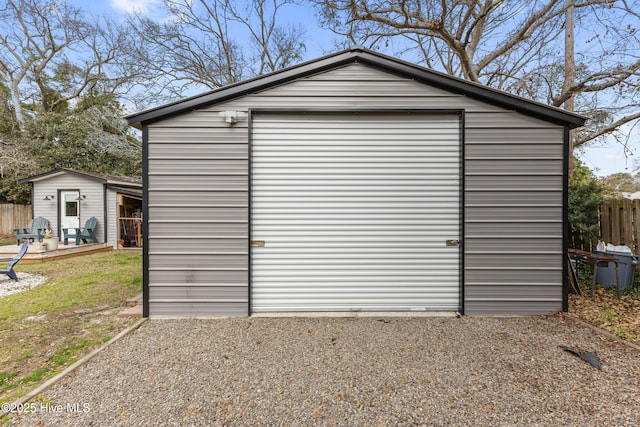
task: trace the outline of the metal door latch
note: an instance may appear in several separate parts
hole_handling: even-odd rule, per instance
[[[446,246],[451,247],[457,247],[460,245],[460,241],[456,239],[453,239],[449,240],[445,240]]]
[[[263,240],[252,240],[251,242],[251,246],[254,247],[264,247],[265,245],[265,241]]]

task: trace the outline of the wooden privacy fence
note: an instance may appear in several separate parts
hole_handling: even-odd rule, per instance
[[[17,227],[27,227],[32,219],[32,210],[30,205],[0,204],[0,235],[9,235],[13,234],[13,229]]]
[[[629,246],[634,254],[639,254],[640,238],[640,200],[635,200],[622,199],[618,200],[611,200],[602,205],[599,212],[600,222],[600,240],[606,243],[610,243],[614,245],[625,245]]]

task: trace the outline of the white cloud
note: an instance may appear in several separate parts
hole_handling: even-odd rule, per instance
[[[145,14],[149,13],[150,9],[161,4],[161,0],[110,0],[110,5],[115,9],[124,12],[137,12]]]

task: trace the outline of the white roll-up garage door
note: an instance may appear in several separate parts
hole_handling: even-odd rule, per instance
[[[321,114],[257,114],[253,115],[251,178],[251,312],[307,311],[455,311],[460,307],[460,249],[448,242],[460,240],[460,120],[457,115],[411,114]]]

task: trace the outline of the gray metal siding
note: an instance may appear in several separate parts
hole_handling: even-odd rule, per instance
[[[76,175],[66,173],[60,175],[51,177],[41,181],[34,182],[34,188],[33,192],[34,202],[34,217],[42,216],[48,219],[56,237],[62,236],[61,230],[58,229],[58,213],[59,203],[57,190],[79,190],[81,195],[87,196],[80,203],[79,211],[80,215],[80,226],[83,226],[87,219],[94,216],[98,219],[98,224],[95,232],[99,242],[104,242],[104,186],[99,182]],[[49,201],[44,201],[43,198],[47,195],[54,195],[56,199]]]
[[[150,316],[189,316],[242,315],[248,312],[248,268],[237,270],[248,255],[248,232],[236,234],[238,225],[248,230],[248,122],[242,119],[232,127],[227,127],[217,113],[226,110],[272,109],[339,110],[385,109],[464,109],[465,117],[465,310],[470,314],[548,313],[562,309],[562,211],[563,127],[489,104],[356,63],[185,114],[167,118],[149,126],[148,161],[149,225],[148,246],[150,263],[149,280]],[[216,257],[229,261],[228,270],[203,270],[201,256],[208,256],[212,265],[220,265]],[[229,225],[234,235],[222,235],[216,225]],[[504,259],[503,265],[487,265],[488,259]],[[184,291],[198,285],[198,294]],[[194,255],[197,265],[192,267],[190,255]],[[517,253],[525,256],[505,256]]]
[[[148,161],[148,237],[145,243],[149,252],[149,312],[151,316],[195,316],[246,315],[248,311],[248,161],[247,127],[228,128],[219,118],[211,119],[205,127],[193,127],[187,114],[185,123],[168,126],[164,122],[149,128]]]
[[[563,195],[563,128],[548,125],[526,126],[520,122],[516,130],[512,121],[490,129],[468,127],[466,131],[466,169],[465,274],[465,311],[469,314],[538,314],[562,310],[562,243],[563,221],[562,217]]]

